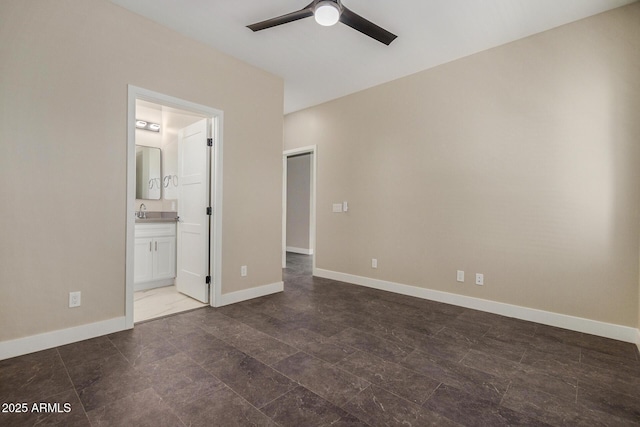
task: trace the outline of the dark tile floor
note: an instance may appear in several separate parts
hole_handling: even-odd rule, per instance
[[[285,292],[218,309],[204,308],[140,324],[130,330],[0,362],[0,403],[28,403],[29,413],[0,413],[0,425],[121,426],[339,426],[558,425],[611,426],[640,425],[640,363],[636,347],[630,344],[442,304],[311,277],[308,257],[290,254],[285,276]],[[60,403],[60,413],[32,412],[32,403]],[[64,413],[64,403],[70,404],[71,412]]]

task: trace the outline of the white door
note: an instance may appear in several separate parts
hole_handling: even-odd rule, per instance
[[[209,119],[204,119],[179,131],[178,144],[178,214],[180,218],[177,230],[177,265],[176,286],[178,291],[202,302],[209,302],[209,286],[206,282],[209,274],[209,243],[210,217],[206,210],[210,205],[210,149],[207,145]]]

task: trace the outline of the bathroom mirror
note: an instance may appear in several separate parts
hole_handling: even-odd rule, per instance
[[[151,147],[136,145],[136,199],[159,200],[161,196],[162,181],[161,180],[161,152],[160,148]]]

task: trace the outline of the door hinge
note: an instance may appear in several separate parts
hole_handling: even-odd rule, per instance
[[[211,276],[206,276],[205,280],[206,284],[210,284],[211,282]]]
[[[207,146],[213,146],[213,138],[207,138]]]
[[[206,214],[208,215],[212,215],[212,207],[207,207],[206,210]]]

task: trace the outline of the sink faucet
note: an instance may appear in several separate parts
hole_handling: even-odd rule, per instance
[[[138,214],[138,218],[146,218],[146,207],[144,203],[141,203]]]

